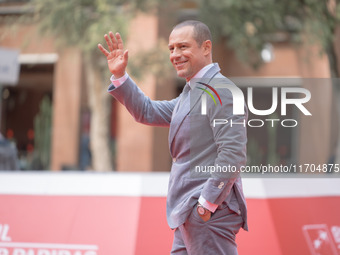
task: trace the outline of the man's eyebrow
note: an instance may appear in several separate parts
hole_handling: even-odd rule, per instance
[[[181,42],[179,42],[171,44],[168,45],[169,48],[175,46],[173,45],[178,45],[189,44],[189,42],[183,41]]]

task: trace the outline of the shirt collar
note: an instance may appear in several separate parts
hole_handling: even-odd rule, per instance
[[[190,82],[192,79],[197,78],[202,78],[211,67],[213,67],[214,63],[210,63],[212,64],[209,64],[204,67],[193,76],[188,83],[191,89],[193,88]]]

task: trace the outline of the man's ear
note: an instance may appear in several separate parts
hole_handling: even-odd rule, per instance
[[[211,53],[212,49],[212,42],[209,40],[205,40],[207,41],[204,41],[202,46],[204,47],[204,51],[205,55],[207,55]]]

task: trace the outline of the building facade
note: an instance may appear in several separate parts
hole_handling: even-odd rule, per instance
[[[51,38],[41,37],[36,26],[31,24],[21,24],[10,30],[3,17],[23,14],[21,1],[0,1],[0,13],[2,20],[0,27],[0,48],[19,49],[20,76],[18,84],[14,86],[3,84],[2,95],[2,111],[1,132],[16,142],[23,169],[36,169],[43,168],[34,155],[36,148],[34,137],[42,135],[35,127],[36,116],[42,111],[41,103],[44,98],[50,99],[51,108],[50,143],[39,149],[49,152],[50,164],[47,168],[52,170],[91,169],[91,163],[81,163],[83,158],[87,162],[90,157],[87,153],[90,114],[88,110],[84,76],[83,58],[79,49],[73,48],[58,49]],[[297,47],[284,40],[271,44],[273,57],[256,70],[240,62],[233,51],[226,48],[224,42],[215,42],[213,54],[214,62],[218,62],[224,75],[232,79],[239,77],[254,78],[284,78],[292,82],[289,86],[303,87],[311,92],[313,99],[306,106],[313,114],[313,118],[308,118],[299,111],[291,112],[291,116],[299,117],[299,127],[289,131],[280,129],[275,131],[283,135],[269,136],[268,130],[252,128],[248,129],[249,139],[248,150],[252,155],[253,164],[271,162],[268,155],[275,159],[275,163],[304,162],[327,163],[335,152],[337,146],[335,142],[338,132],[338,120],[334,105],[332,84],[325,80],[331,77],[327,55],[320,56],[318,46],[304,46]],[[171,161],[167,141],[168,129],[144,126],[135,122],[126,109],[112,100],[111,140],[115,141],[115,171],[170,171]],[[129,50],[129,59],[133,59],[139,52],[155,48],[161,39],[167,41],[173,25],[182,20],[195,17],[195,5],[184,4],[179,9],[161,10],[157,15],[140,14],[131,22],[126,46]],[[151,73],[146,73],[139,79],[135,78],[141,88],[150,98],[163,100],[172,99],[180,93],[184,81],[177,79],[175,73],[162,77]],[[258,101],[263,102],[263,107],[271,107],[271,90],[260,84],[254,84],[254,90]],[[322,85],[313,85],[305,78],[326,78]],[[248,85],[237,84],[245,91]],[[107,73],[108,82],[111,74]],[[274,139],[274,144],[270,143]]]

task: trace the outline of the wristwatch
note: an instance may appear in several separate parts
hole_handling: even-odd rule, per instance
[[[205,216],[211,212],[200,204],[198,202],[197,207],[197,211],[200,216]]]
[[[205,222],[209,221],[211,217],[211,211],[210,211],[203,206],[199,203],[197,205],[197,212],[201,219]]]

